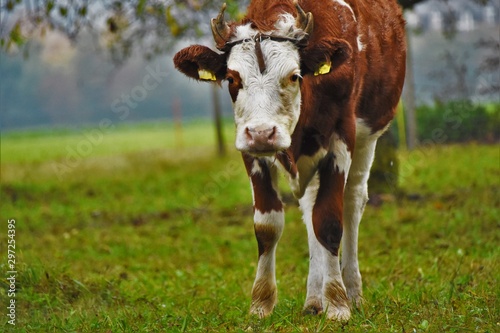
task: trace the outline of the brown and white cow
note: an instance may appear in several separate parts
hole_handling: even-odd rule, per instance
[[[203,81],[227,82],[233,104],[236,127],[236,148],[240,150],[252,185],[254,202],[254,228],[258,246],[259,258],[250,312],[263,317],[271,313],[277,301],[275,270],[275,251],[284,226],[284,207],[277,189],[278,168],[283,169],[288,175],[293,193],[299,200],[307,228],[310,256],[305,312],[314,314],[326,311],[329,319],[346,320],[350,318],[350,306],[357,306],[362,300],[362,285],[357,256],[358,227],[368,196],[367,183],[377,140],[392,120],[401,94],[405,73],[405,43],[404,22],[401,11],[395,0],[251,0],[245,19],[237,23],[227,23],[224,19],[225,4],[218,17],[212,20],[212,30],[219,53],[199,44],[188,47],[175,54],[174,61],[176,68],[191,78]],[[342,239],[342,262],[338,257]]]

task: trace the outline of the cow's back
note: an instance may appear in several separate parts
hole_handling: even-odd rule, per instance
[[[395,109],[398,104],[404,82],[406,63],[405,24],[400,7],[395,0],[363,0],[357,1],[360,20],[361,40],[363,44],[363,50],[360,54],[360,61],[366,63],[366,71],[364,75],[364,82],[361,88],[361,93],[357,109],[357,114],[368,122],[373,131],[378,131],[384,128],[394,116]]]
[[[311,11],[314,16],[314,31],[310,40],[310,44],[318,43],[321,39],[331,37],[345,39],[352,46],[352,67],[354,72],[353,93],[351,97],[356,101],[356,113],[357,117],[364,119],[373,132],[383,129],[394,116],[394,112],[400,96],[404,80],[406,52],[404,22],[401,9],[395,0],[304,0],[299,2],[306,12]]]

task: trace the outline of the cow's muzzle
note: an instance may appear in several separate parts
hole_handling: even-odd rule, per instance
[[[245,138],[245,145],[238,150],[244,151],[253,155],[260,156],[269,156],[273,155],[278,151],[282,150],[288,147],[283,147],[280,143],[278,130],[276,126],[261,125],[263,126],[250,127],[246,127],[244,132]]]

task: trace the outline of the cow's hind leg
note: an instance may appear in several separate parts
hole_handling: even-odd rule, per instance
[[[317,299],[321,298],[322,310],[327,312],[328,319],[344,321],[350,319],[350,308],[344,284],[342,279],[338,255],[343,231],[342,220],[344,186],[350,164],[350,153],[345,143],[339,139],[334,139],[332,152],[328,153],[318,166],[318,175],[315,181],[319,179],[319,185],[315,182],[311,183],[301,203],[304,211],[305,219],[308,228],[311,257],[310,270],[308,280],[308,291],[306,303],[306,312],[316,312],[313,310],[319,308]],[[318,292],[321,284],[321,293]]]
[[[277,302],[277,292],[275,272],[275,259],[276,247],[282,233],[284,225],[284,218],[283,205],[279,197],[277,189],[277,167],[265,159],[257,159],[244,155],[245,164],[250,178],[253,192],[254,202],[254,225],[255,235],[257,240],[259,257],[256,276],[252,291],[252,301],[250,313],[257,315],[262,318],[271,314]]]
[[[308,236],[309,254],[309,272],[307,282],[307,293],[304,308],[304,313],[309,314],[318,314],[323,311],[322,298],[323,300],[322,292],[323,282],[324,266],[323,251],[322,246],[319,242],[315,234],[312,219],[312,211],[316,198],[319,184],[316,176],[308,186],[304,195],[299,201],[307,231]]]
[[[362,291],[362,283],[358,260],[358,230],[360,222],[368,197],[368,188],[367,184],[370,170],[373,161],[378,134],[357,138],[352,162],[345,190],[343,219],[344,223],[343,229],[342,250],[342,262],[341,266],[343,281],[346,288],[347,294],[352,306],[358,306],[363,302]]]

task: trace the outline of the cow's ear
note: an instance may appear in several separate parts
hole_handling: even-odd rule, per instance
[[[193,45],[179,51],[175,56],[173,60],[176,68],[181,72],[189,77],[193,78],[200,81],[213,81],[219,83],[225,78],[227,69],[226,62],[226,55],[218,53],[205,46],[199,45]]]
[[[342,39],[328,38],[320,41],[301,50],[301,65],[302,75],[322,75],[327,74],[334,70],[344,63],[348,59],[352,56],[352,47],[348,42]]]

